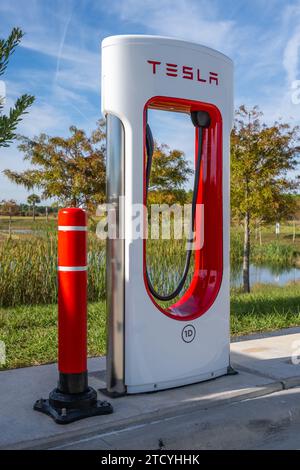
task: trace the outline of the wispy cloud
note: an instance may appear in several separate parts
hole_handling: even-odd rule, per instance
[[[283,55],[283,66],[285,70],[287,83],[291,84],[290,83],[298,78],[299,78],[299,65],[300,43],[300,3],[292,5],[287,5],[284,12],[283,19],[283,24],[285,32],[287,37],[286,44]]]
[[[46,1],[31,0],[26,3],[27,8],[24,8],[24,1],[16,0],[5,8],[0,7],[1,16],[8,19],[14,18],[14,25],[19,25],[26,33],[21,43],[21,48],[31,53],[31,63],[26,64],[24,72],[28,71],[37,61],[49,59],[47,67],[48,71],[48,82],[52,79],[52,87],[58,84],[72,90],[99,92],[100,75],[100,28],[96,28],[86,22],[83,27],[81,16],[78,12],[83,3],[79,0],[75,2],[71,0],[60,1],[56,0]],[[81,33],[84,28],[84,34]]]
[[[106,0],[101,1],[102,10],[109,8],[110,13],[116,16],[123,22],[133,26],[138,25],[143,27],[145,31],[150,33],[176,37],[205,44],[222,50],[230,51],[234,38],[234,32],[235,22],[232,20],[225,20],[220,17],[218,9],[214,1],[209,1],[209,9],[207,1],[201,0],[196,1],[192,0],[161,0],[156,2],[152,0],[121,0],[113,2]]]

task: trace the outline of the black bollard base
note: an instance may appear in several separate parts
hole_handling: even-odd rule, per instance
[[[67,424],[82,419],[93,416],[109,414],[113,412],[113,408],[109,402],[97,400],[97,392],[92,387],[88,387],[85,392],[73,394],[63,393],[56,387],[50,394],[48,399],[41,398],[35,402],[33,409],[48,415],[53,418],[56,423],[61,424]]]

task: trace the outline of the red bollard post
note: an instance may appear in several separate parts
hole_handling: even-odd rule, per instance
[[[106,401],[97,401],[97,391],[88,386],[87,361],[87,216],[84,210],[77,208],[67,208],[59,211],[58,218],[58,363],[59,377],[58,386],[50,394],[48,400],[40,399],[34,404],[34,409],[49,415],[59,424],[65,424],[86,417],[111,413],[113,410],[111,405]]]
[[[87,388],[87,221],[86,212],[81,209],[71,208],[59,211],[58,220],[58,358],[59,380],[59,389],[66,393],[83,393]]]

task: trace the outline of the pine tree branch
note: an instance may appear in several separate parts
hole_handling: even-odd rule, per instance
[[[20,28],[13,28],[9,36],[6,40],[2,39],[0,39],[0,76],[3,75],[3,74],[7,67],[9,60],[10,57],[13,53],[20,42],[24,34]]]
[[[29,107],[33,104],[35,98],[32,95],[25,94],[18,98],[13,108],[11,108],[8,115],[0,116],[0,147],[8,147],[9,145],[17,136],[15,132],[17,126],[20,121],[22,116],[28,112],[27,109]]]

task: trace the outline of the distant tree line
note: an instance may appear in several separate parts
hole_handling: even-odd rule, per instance
[[[12,199],[8,200],[2,200],[0,203],[0,216],[21,216],[40,217],[44,217],[48,216],[52,217],[57,215],[58,209],[56,206],[46,205],[35,205],[34,214],[33,211],[33,205],[26,203],[17,203],[15,200]]]

